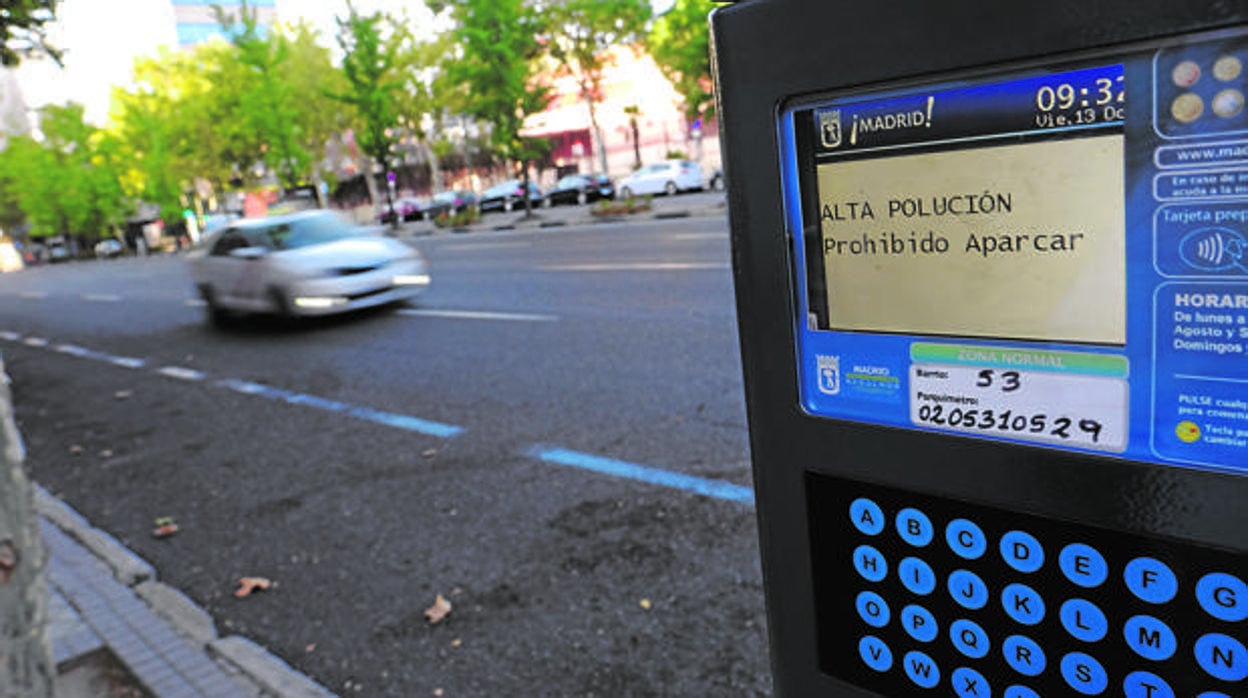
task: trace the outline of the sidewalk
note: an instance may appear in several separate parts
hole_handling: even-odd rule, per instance
[[[608,216],[596,216],[592,214],[593,204],[577,206],[561,206],[533,209],[532,216],[527,217],[522,209],[506,212],[493,212],[482,215],[476,223],[460,228],[438,228],[430,221],[418,221],[403,223],[400,228],[400,236],[420,236],[510,230],[526,230],[558,227],[683,218],[726,217],[728,212],[725,192],[703,192],[672,197],[658,196],[652,198],[650,210],[626,215]]]
[[[57,698],[94,698],[101,695],[165,698],[326,698],[334,695],[243,636],[219,637],[209,615],[172,587],[160,583],[152,566],[122,546],[115,538],[91,525],[70,507],[37,486],[35,500],[47,552],[49,638],[58,675],[56,689]]]

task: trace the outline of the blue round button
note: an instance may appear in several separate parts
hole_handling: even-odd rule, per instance
[[[873,627],[881,628],[888,624],[891,616],[888,604],[879,594],[869,591],[863,591],[856,597],[856,608],[862,620]]]
[[[946,541],[950,549],[956,554],[964,559],[970,560],[979,559],[987,550],[987,539],[980,527],[965,519],[955,519],[949,523],[946,529]]]
[[[1171,658],[1177,649],[1177,638],[1171,629],[1159,619],[1145,615],[1137,615],[1127,620],[1124,626],[1124,637],[1129,647],[1143,658],[1155,661],[1161,661]]]
[[[986,585],[979,576],[972,572],[965,570],[956,570],[949,577],[947,582],[948,590],[954,601],[964,608],[971,610],[978,610],[983,608],[989,600],[989,592]]]
[[[1199,695],[1197,698],[1231,698],[1230,696],[1224,693],[1213,691],[1209,691]]]
[[[927,655],[918,651],[912,651],[904,655],[903,662],[905,672],[912,682],[923,688],[933,688],[939,683],[940,677],[939,669],[935,662]]]
[[[916,509],[906,508],[897,513],[896,528],[902,539],[912,546],[921,547],[927,546],[933,538],[934,532],[932,524],[926,515]]]
[[[1230,682],[1241,681],[1248,676],[1248,652],[1243,644],[1234,638],[1220,633],[1209,633],[1197,640],[1194,648],[1196,660],[1203,670],[1213,677]]]
[[[1077,543],[1065,546],[1059,555],[1059,565],[1064,575],[1073,583],[1085,588],[1091,588],[1099,586],[1105,582],[1108,576],[1108,566],[1102,555],[1092,547],[1081,543]]]
[[[1178,586],[1177,579],[1171,569],[1165,564],[1155,559],[1146,557],[1134,559],[1127,564],[1124,570],[1124,580],[1129,590],[1139,599],[1146,602],[1156,604],[1166,603],[1173,599],[1177,592]]]
[[[1196,586],[1196,594],[1200,606],[1213,617],[1228,622],[1238,622],[1248,618],[1248,586],[1238,578],[1229,574],[1219,572],[1207,574],[1199,580]]]
[[[920,642],[932,642],[938,634],[938,627],[935,617],[926,609],[917,605],[908,605],[901,610],[900,620],[904,628],[909,635]]]
[[[1016,671],[1027,676],[1037,676],[1042,673],[1047,665],[1046,657],[1041,647],[1034,641],[1027,637],[1019,635],[1012,635],[1005,640],[1002,646],[1003,655],[1007,663]]]
[[[990,642],[986,632],[978,624],[966,619],[959,619],[951,623],[949,633],[951,641],[957,650],[969,658],[978,659],[985,657],[990,649]]]
[[[874,636],[864,636],[859,643],[859,649],[860,657],[867,666],[879,672],[885,672],[892,668],[893,658],[890,648],[882,641]]]
[[[1028,687],[1021,685],[1012,685],[1007,688],[1003,694],[1004,698],[1040,698],[1040,694]]]
[[[1023,573],[1031,573],[1037,571],[1043,565],[1044,557],[1044,550],[1038,540],[1029,534],[1021,531],[1012,531],[1007,533],[1002,537],[999,548],[1002,558],[1011,568]]]
[[[887,576],[887,562],[883,555],[873,547],[868,545],[860,545],[854,550],[853,559],[855,568],[864,579],[873,582],[879,582]]]
[[[851,503],[850,514],[853,524],[862,534],[874,536],[882,532],[885,526],[886,520],[882,510],[874,501],[866,498],[858,498]]]
[[[898,575],[905,587],[914,594],[921,595],[928,595],[936,588],[936,577],[930,566],[925,562],[917,558],[909,557],[902,560],[898,567]]]
[[[968,667],[959,667],[952,672],[951,678],[955,694],[963,698],[988,698],[991,694],[991,690],[987,681],[982,674]]]
[[[1060,609],[1060,617],[1062,625],[1070,635],[1084,642],[1098,642],[1106,636],[1108,629],[1108,623],[1106,617],[1100,608],[1088,601],[1081,599],[1070,599],[1063,603]]]
[[[1062,660],[1060,666],[1062,677],[1071,688],[1084,695],[1098,695],[1104,692],[1108,685],[1108,677],[1102,665],[1095,658],[1083,653],[1076,652],[1065,655]]]
[[[1176,698],[1173,690],[1167,682],[1154,674],[1144,671],[1137,671],[1128,675],[1124,681],[1124,691],[1126,698]]]
[[[1007,586],[1002,593],[1002,604],[1005,611],[1016,622],[1026,625],[1035,625],[1043,620],[1045,613],[1045,605],[1038,593],[1025,585],[1016,583]]]

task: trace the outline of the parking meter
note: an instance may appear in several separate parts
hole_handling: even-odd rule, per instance
[[[1248,696],[1248,178],[1248,2],[1131,0],[1018,3],[912,0],[875,3],[755,0],[719,8],[711,18],[716,87],[728,179],[734,271],[775,685],[781,696],[1200,696]]]

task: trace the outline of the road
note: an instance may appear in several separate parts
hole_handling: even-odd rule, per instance
[[[434,266],[435,286],[413,307],[316,322],[249,321],[224,332],[206,326],[178,258],[160,257],[42,267],[0,277],[0,336],[33,477],[156,566],[160,577],[208,609],[223,632],[247,635],[339,694],[381,696],[743,696],[768,694],[767,646],[725,220],[720,217],[415,238]],[[243,575],[272,578],[275,588],[240,599],[232,593]],[[153,520],[173,516],[182,530],[172,538],[152,538]],[[432,625],[424,613],[441,594],[453,607],[446,619]]]

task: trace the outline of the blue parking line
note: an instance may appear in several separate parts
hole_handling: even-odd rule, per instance
[[[232,379],[225,379],[218,382],[220,386],[242,393],[281,401],[294,405],[300,405],[331,412],[341,413],[348,416],[394,428],[445,438],[450,438],[456,436],[465,430],[461,427],[394,413],[356,406],[315,396],[285,390],[257,383]]]
[[[755,502],[753,489],[724,481],[703,478],[554,447],[536,446],[529,450],[527,454],[546,462],[560,464],[618,477],[635,480],[753,506]]]

